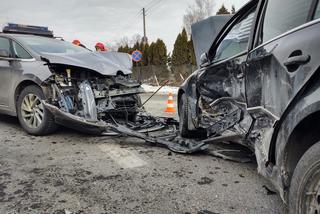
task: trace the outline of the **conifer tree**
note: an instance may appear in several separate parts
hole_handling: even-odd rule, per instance
[[[218,15],[229,14],[230,14],[230,13],[226,7],[224,5],[223,3],[221,7],[216,14]]]

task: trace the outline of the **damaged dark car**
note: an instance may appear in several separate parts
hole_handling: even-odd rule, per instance
[[[257,160],[259,173],[271,180],[284,201],[288,205],[290,213],[320,213],[320,131],[319,127],[320,119],[320,89],[319,80],[320,36],[320,3],[316,0],[308,0],[304,1],[296,0],[253,0],[248,3],[232,17],[218,35],[212,44],[207,44],[209,48],[207,52],[201,56],[201,67],[190,76],[180,88],[178,98],[181,136],[188,137],[201,133],[202,137],[218,138],[222,141],[231,141],[242,144],[254,152]]]
[[[108,120],[118,118],[128,121],[134,121],[141,105],[141,101],[139,95],[143,90],[138,82],[131,79],[132,61],[129,54],[113,52],[94,52],[58,39],[32,35],[7,34],[3,33],[0,36],[0,71],[1,75],[0,84],[1,91],[0,96],[0,109],[1,113],[17,116],[21,125],[29,134],[38,135],[45,135],[54,132],[59,124],[92,133],[102,132]]]

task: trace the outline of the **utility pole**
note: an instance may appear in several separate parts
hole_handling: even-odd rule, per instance
[[[143,31],[144,35],[142,39],[143,44],[146,45],[148,41],[146,34],[146,23],[145,19],[146,15],[145,12],[145,8],[142,9],[143,15]]]

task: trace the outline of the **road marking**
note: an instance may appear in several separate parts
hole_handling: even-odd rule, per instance
[[[141,167],[147,165],[147,162],[146,162],[140,158],[133,152],[126,149],[120,148],[120,145],[112,144],[100,144],[99,147],[101,150],[102,151],[108,154],[112,160],[114,160],[117,164],[123,168],[132,168]]]

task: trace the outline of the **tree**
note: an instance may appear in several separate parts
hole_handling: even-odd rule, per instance
[[[128,37],[125,36],[121,38],[117,41],[116,40],[116,45],[118,48],[122,47],[122,48],[129,45],[129,41]]]
[[[132,44],[136,44],[137,42],[140,43],[141,43],[142,39],[142,36],[139,34],[134,34],[131,39],[130,43]]]
[[[221,7],[216,14],[219,15],[226,14],[230,14],[230,13],[224,5],[223,3]]]
[[[171,63],[173,66],[177,66],[187,64],[189,64],[189,57],[188,38],[187,34],[185,29],[183,29],[181,33],[178,35],[174,45],[174,47],[171,59]]]
[[[191,65],[196,65],[196,58],[194,48],[192,37],[191,38],[188,42],[189,54],[189,61]]]
[[[143,55],[142,63],[144,66],[148,66],[149,65],[149,61],[148,57],[149,53],[149,45],[147,42],[144,46],[143,42],[141,42],[142,46],[141,50]]]
[[[167,63],[167,49],[165,44],[162,39],[157,39],[156,44],[155,42],[154,57],[154,64],[157,65],[166,65]]]
[[[148,65],[153,65],[153,51],[155,44],[156,43],[152,42],[149,47],[148,50],[147,57],[148,61]]]
[[[232,4],[231,13],[231,14],[235,14],[236,12],[235,6],[233,5]]]
[[[186,11],[186,13],[183,17],[184,28],[186,29],[188,35],[191,35],[191,25],[204,19],[212,15],[214,4],[213,0],[195,0],[194,4],[190,5],[189,6]]]

